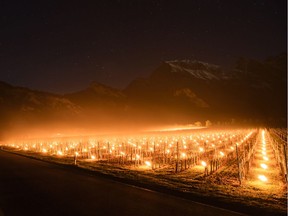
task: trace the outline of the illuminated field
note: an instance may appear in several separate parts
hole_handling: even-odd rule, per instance
[[[135,136],[128,136],[70,137],[60,137],[44,139],[16,140],[8,142],[5,146],[14,148],[18,150],[53,156],[53,157],[71,159],[76,164],[82,161],[93,163],[105,162],[112,165],[123,166],[133,169],[138,169],[165,170],[177,173],[188,169],[195,170],[195,176],[202,174],[207,177],[214,174],[229,177],[231,181],[238,181],[240,185],[248,175],[252,160],[254,161],[251,167],[253,175],[258,175],[257,179],[266,182],[267,178],[264,174],[269,171],[272,164],[274,175],[279,175],[280,171],[277,165],[276,159],[273,155],[271,144],[266,144],[265,137],[269,134],[262,130],[259,132],[255,129],[240,129],[238,130],[221,130],[217,131],[213,130],[201,130],[167,133],[157,133]],[[258,158],[262,148],[261,160]],[[249,178],[256,179],[250,174]],[[278,179],[281,181],[281,175]]]
[[[276,143],[272,139],[270,134],[267,131],[263,130],[259,133],[255,148],[255,152],[253,156],[253,160],[251,162],[251,166],[249,174],[247,177],[247,184],[256,187],[260,189],[263,188],[276,191],[281,191],[281,182],[285,181],[285,177],[287,173],[287,169],[284,165],[286,160],[281,160],[282,156],[285,157],[284,152],[280,152]]]
[[[103,136],[61,137],[57,135],[56,137],[20,140],[12,140],[2,144],[3,148],[26,155],[46,160],[73,165],[122,178],[144,182],[150,184],[162,185],[171,189],[201,194],[201,196],[229,197],[235,201],[250,205],[253,199],[253,206],[265,207],[269,206],[273,209],[278,209],[282,211],[286,209],[287,167],[287,154],[286,156],[287,140],[285,136],[286,130],[276,129],[245,129],[221,130],[201,129],[199,130],[192,130],[161,132],[152,132],[144,134],[131,136]],[[255,197],[260,200],[255,201]]]
[[[224,131],[177,133],[165,134],[161,133],[157,134],[126,137],[127,136],[111,137],[106,136],[100,137],[61,137],[45,139],[21,140],[12,141],[6,145],[20,150],[29,151],[50,155],[57,157],[77,157],[77,160],[90,159],[91,162],[104,161],[111,163],[142,165],[146,165],[154,169],[168,165],[175,165],[178,163],[179,169],[174,171],[179,171],[188,166],[203,164],[203,160],[209,163],[210,160],[226,161],[227,157],[231,158],[235,157],[236,153],[236,143],[239,149],[255,136],[255,130],[230,130]],[[185,167],[182,163],[187,163]]]

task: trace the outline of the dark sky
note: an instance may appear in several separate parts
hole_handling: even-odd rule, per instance
[[[162,0],[122,0],[68,1],[54,0],[24,1],[2,0],[0,4],[0,80],[13,84],[46,91],[63,93],[79,90],[88,86],[91,81],[96,81],[123,89],[134,78],[148,76],[163,60],[184,59],[196,59],[226,66],[230,65],[240,56],[260,59],[286,52],[287,46],[287,5],[286,0],[181,0],[174,1]]]

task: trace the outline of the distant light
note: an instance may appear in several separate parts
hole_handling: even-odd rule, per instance
[[[220,155],[223,157],[225,154],[221,151],[220,150]]]
[[[45,148],[41,151],[44,153],[47,153],[47,150]]]
[[[263,158],[266,162],[267,161],[269,160],[267,156],[263,156]]]
[[[151,167],[151,162],[147,161],[145,161],[145,164],[149,167]]]
[[[208,166],[206,165],[208,164],[204,161],[201,161],[201,165],[204,167]]]
[[[264,182],[268,182],[266,181],[268,180],[266,176],[262,175],[260,175],[259,174],[258,179]]]
[[[259,165],[264,169],[267,169],[269,167],[265,164],[263,163]]]
[[[57,151],[57,153],[60,157],[61,156],[63,155],[62,151],[58,150],[60,151]]]
[[[199,147],[199,151],[202,152],[205,150],[201,147]]]
[[[93,159],[97,158],[93,155],[91,155],[91,159],[95,160]]]

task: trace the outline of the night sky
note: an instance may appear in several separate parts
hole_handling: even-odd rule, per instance
[[[196,59],[229,67],[235,62],[238,57],[243,56],[260,60],[273,55],[277,55],[287,50],[287,5],[286,0],[201,0],[177,1],[121,0],[69,1],[26,1],[0,0],[0,80],[13,84],[46,91],[62,93],[80,90],[88,86],[91,81],[95,81],[119,88],[124,88],[129,82],[138,77],[147,77],[163,60],[186,59]]]

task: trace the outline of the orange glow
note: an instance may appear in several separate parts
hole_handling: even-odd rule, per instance
[[[145,161],[146,166],[151,167],[151,162],[149,161]]]
[[[201,165],[204,167],[208,166],[206,165],[208,164],[204,161],[201,161]]]
[[[267,182],[268,180],[266,176],[264,175],[260,175],[259,174],[258,179],[264,182]]]
[[[265,164],[263,163],[259,165],[264,169],[267,169],[269,167]]]
[[[212,157],[223,157],[226,155],[225,151],[235,149],[231,146],[226,146],[228,140],[234,143],[251,134],[251,130],[242,130],[208,131],[190,131],[186,133],[181,132],[144,134],[133,135],[116,135],[90,136],[58,137],[39,138],[35,139],[13,140],[9,141],[6,145],[12,147],[19,146],[21,150],[32,150],[36,153],[44,153],[51,156],[65,156],[68,160],[81,155],[78,159],[79,163],[83,160],[92,161],[97,159],[97,161],[117,162],[120,164],[132,164],[128,162],[138,162],[137,165],[142,165],[142,160],[146,166],[152,166],[152,160],[159,157],[166,157],[165,161],[172,161],[178,157],[178,159],[190,159],[196,156],[200,161],[200,166],[208,166],[207,162],[200,160],[206,160],[206,156],[204,152],[208,154]],[[160,163],[157,158],[155,163]]]
[[[42,153],[47,153],[47,149],[46,151],[45,147],[42,151]]]

